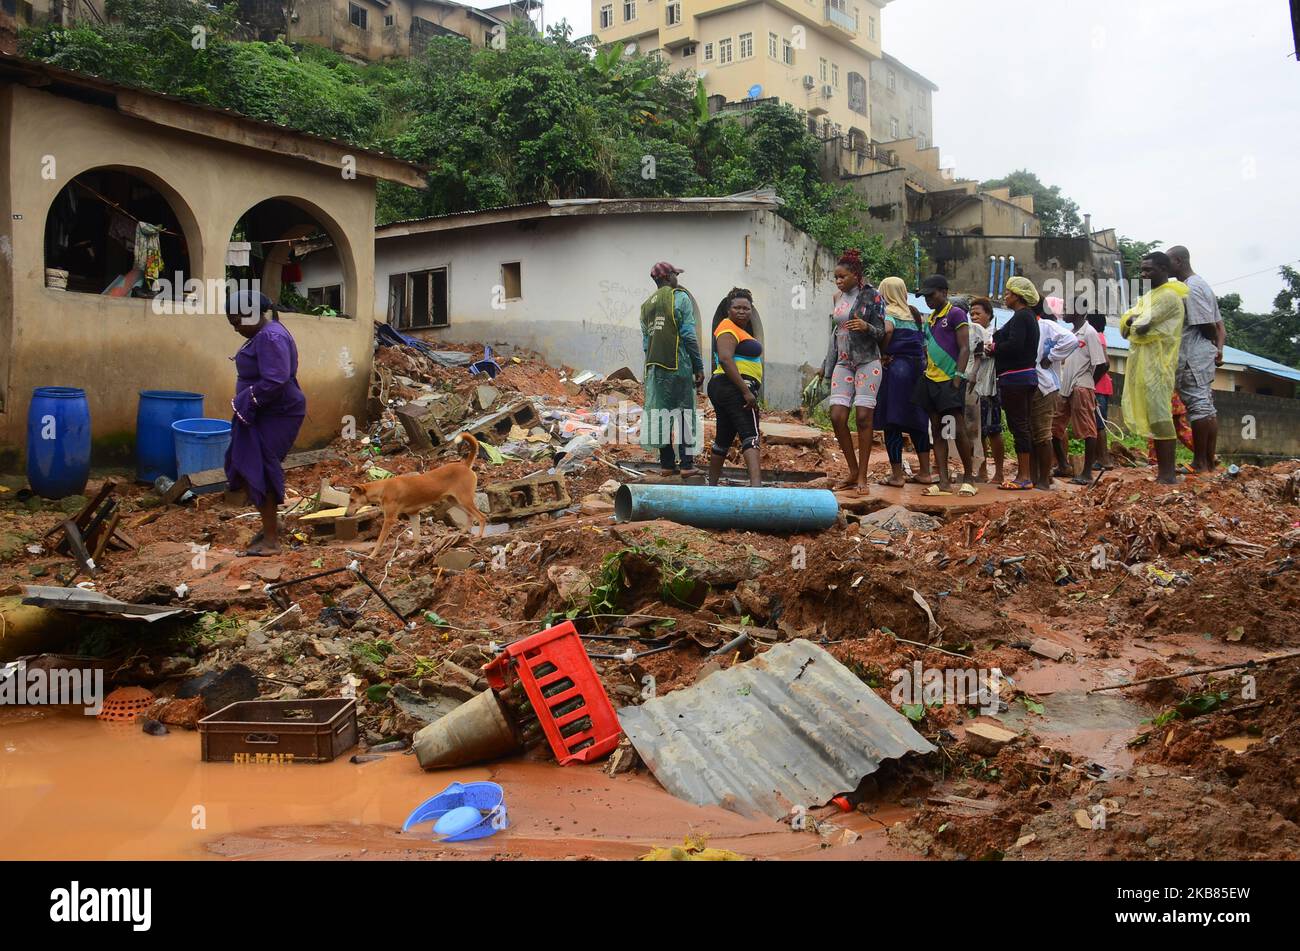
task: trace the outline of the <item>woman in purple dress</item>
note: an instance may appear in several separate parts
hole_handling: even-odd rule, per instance
[[[236,394],[232,402],[232,438],[224,464],[230,490],[243,489],[261,514],[262,531],[255,536],[245,554],[251,556],[265,556],[279,551],[278,505],[284,500],[285,486],[282,462],[292,446],[305,417],[306,399],[296,379],[298,356],[293,336],[279,323],[277,309],[265,295],[244,291],[231,296],[227,311],[230,324],[247,341],[233,358],[237,369]]]
[[[884,430],[886,447],[892,474],[886,484],[901,487],[908,481],[928,485],[934,482],[930,466],[929,418],[911,400],[911,390],[917,378],[924,374],[926,363],[925,336],[921,318],[909,304],[907,285],[900,277],[890,277],[881,282],[879,290],[885,302],[885,323],[887,334],[881,347],[884,375],[875,412],[875,425]],[[919,473],[907,480],[903,467],[903,434],[909,435],[918,456]]]

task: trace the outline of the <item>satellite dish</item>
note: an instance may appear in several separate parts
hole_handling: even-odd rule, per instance
[[[747,98],[752,100],[760,98],[762,94],[762,86],[758,84],[755,84],[748,89],[747,94]]]
[[[634,42],[630,42],[624,46],[624,55],[631,57],[635,55],[637,51],[637,44]]]

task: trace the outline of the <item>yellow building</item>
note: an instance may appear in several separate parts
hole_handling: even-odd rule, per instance
[[[710,95],[724,95],[729,102],[750,98],[778,98],[808,116],[820,131],[865,141],[870,138],[871,120],[869,88],[873,62],[881,59],[882,10],[891,0],[621,0],[592,0],[593,31],[602,44],[634,44],[640,53],[658,55],[679,69],[695,69]]]

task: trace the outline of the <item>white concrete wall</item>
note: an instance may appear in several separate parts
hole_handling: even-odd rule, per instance
[[[648,272],[655,262],[666,259],[684,270],[680,283],[695,297],[706,339],[717,303],[734,285],[751,289],[762,323],[765,364],[765,402],[785,409],[799,404],[803,365],[819,366],[828,342],[834,260],[831,254],[771,211],[690,213],[584,215],[475,227],[377,241],[375,252],[375,314],[386,314],[389,274],[447,266],[450,327],[421,333],[425,338],[513,345],[539,351],[549,362],[606,373],[627,365],[640,377],[644,369],[639,324],[640,305],[655,289]],[[500,283],[503,263],[521,261],[522,297],[494,310],[492,289]],[[338,270],[317,253],[303,262],[304,286],[330,284]],[[804,286],[805,309],[796,310],[796,287]]]

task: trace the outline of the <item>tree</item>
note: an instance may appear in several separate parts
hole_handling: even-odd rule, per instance
[[[1117,241],[1122,260],[1125,280],[1130,282],[1140,280],[1141,260],[1148,254],[1160,248],[1162,240],[1142,241],[1121,236]]]
[[[1220,311],[1224,320],[1228,345],[1271,359],[1289,366],[1300,368],[1300,272],[1285,265],[1279,271],[1285,286],[1275,299],[1272,314],[1256,314],[1243,312],[1240,295],[1233,293],[1219,298]]]
[[[983,182],[980,187],[982,191],[994,188],[1009,187],[1012,197],[1027,195],[1033,196],[1035,213],[1041,222],[1042,235],[1066,237],[1083,235],[1083,227],[1077,203],[1062,194],[1059,186],[1047,186],[1032,171],[1021,169],[1001,178]]]

